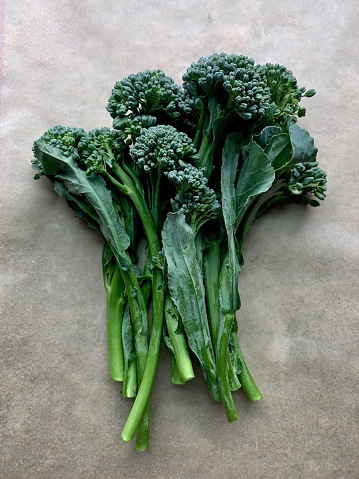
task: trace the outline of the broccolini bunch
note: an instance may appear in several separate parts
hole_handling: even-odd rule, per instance
[[[228,421],[234,421],[239,417],[231,393],[241,388],[250,400],[259,400],[262,396],[243,357],[239,344],[237,315],[240,307],[238,276],[243,265],[242,245],[254,220],[273,204],[289,198],[314,206],[325,198],[326,176],[316,162],[317,150],[308,132],[295,123],[307,112],[300,104],[302,97],[312,97],[316,91],[298,87],[296,78],[283,65],[256,65],[254,60],[242,55],[220,53],[201,58],[190,66],[183,76],[183,86],[179,86],[161,70],[149,70],[130,75],[115,84],[107,108],[113,120],[113,128],[99,128],[86,132],[80,128],[54,126],[33,143],[35,179],[45,175],[53,182],[55,192],[66,200],[71,208],[104,238],[102,262],[107,304],[108,352],[110,379],[122,382],[122,396],[136,399],[121,435],[124,441],[131,441],[135,434],[138,450],[148,449],[150,433],[150,397],[162,339],[172,354],[172,383],[184,384],[194,377],[192,362],[198,360],[212,399],[222,402]],[[138,250],[144,239],[147,245],[144,261],[140,261]]]

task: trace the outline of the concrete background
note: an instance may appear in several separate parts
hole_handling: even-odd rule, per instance
[[[0,185],[1,429],[0,479],[185,479],[189,478],[318,479],[354,479],[358,477],[358,277],[359,265],[358,216],[359,4],[355,1],[217,0],[172,2],[161,0],[136,1],[2,0],[1,7],[1,181]],[[316,140],[321,165],[328,173],[328,198],[317,210],[289,204],[274,209],[255,224],[245,247],[246,264],[240,279],[243,308],[238,316],[243,351],[265,398],[259,403],[249,403],[240,392],[234,396],[241,414],[238,423],[228,424],[220,406],[210,401],[200,375],[184,388],[171,386],[169,356],[163,351],[152,398],[152,439],[148,453],[138,453],[133,444],[120,443],[119,436],[131,404],[119,396],[120,386],[107,380],[105,301],[101,269],[101,239],[77,218],[46,181],[34,182],[30,166],[32,142],[54,123],[90,128],[112,124],[105,108],[114,82],[137,70],[161,68],[178,82],[189,63],[214,52],[244,53],[259,62],[279,62],[294,71],[300,85],[317,89],[317,95],[306,102],[308,114],[300,123]]]

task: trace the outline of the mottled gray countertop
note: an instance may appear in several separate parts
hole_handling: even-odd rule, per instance
[[[358,302],[359,242],[358,219],[359,4],[355,1],[285,1],[267,0],[172,2],[161,0],[138,1],[2,0],[1,5],[1,185],[0,190],[1,426],[0,479],[185,479],[189,478],[312,479],[356,479],[358,475]],[[61,124],[89,128],[112,125],[105,107],[114,82],[139,70],[161,68],[178,82],[189,63],[212,52],[244,53],[259,62],[279,62],[294,71],[300,85],[317,89],[317,95],[306,103],[308,110],[300,125],[308,129],[317,142],[320,164],[328,173],[328,197],[319,209],[290,204],[275,208],[256,223],[245,246],[245,266],[240,278],[242,309],[238,315],[242,347],[265,399],[258,403],[249,403],[241,393],[234,394],[241,420],[228,424],[220,406],[210,401],[200,374],[186,387],[171,386],[169,355],[163,349],[152,399],[152,437],[149,452],[141,453],[118,439],[131,404],[120,397],[120,386],[108,381],[106,344],[105,301],[101,268],[102,240],[76,217],[45,179],[36,184],[30,167],[32,142],[51,126]]]

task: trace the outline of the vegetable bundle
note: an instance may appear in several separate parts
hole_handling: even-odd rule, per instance
[[[258,400],[262,397],[245,362],[239,345],[236,313],[240,307],[238,276],[243,264],[242,245],[253,222],[274,203],[289,198],[315,207],[325,198],[326,176],[316,161],[317,149],[309,133],[297,125],[297,118],[305,115],[305,109],[299,105],[302,98],[314,96],[315,91],[299,87],[292,73],[279,64],[256,65],[248,56],[221,53],[202,58],[191,65],[183,76],[183,87],[179,86],[161,70],[150,70],[130,75],[114,85],[107,109],[113,119],[113,128],[94,129],[88,132],[78,128],[53,126],[35,142],[33,166],[37,171],[35,178],[45,175],[53,182],[54,190],[66,200],[75,213],[101,234],[105,240],[102,258],[104,283],[107,294],[107,318],[110,379],[122,382],[122,396],[136,399],[121,435],[123,441],[131,441],[135,435],[138,450],[148,449],[150,429],[150,395],[155,375],[161,341],[165,342],[172,355],[172,383],[182,385],[194,377],[192,359],[197,358],[211,397],[222,404],[229,422],[239,418],[231,393],[241,388],[250,400]],[[138,252],[144,241],[146,245],[144,259]]]

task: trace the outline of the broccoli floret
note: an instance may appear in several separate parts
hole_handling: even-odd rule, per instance
[[[50,146],[56,148],[60,150],[64,156],[71,156],[74,154],[80,140],[85,133],[84,129],[80,128],[75,128],[58,125],[51,128],[44,133],[40,139],[35,142],[35,144],[40,141],[46,143]]]
[[[220,53],[201,58],[198,62],[192,63],[183,76],[184,82],[183,86],[193,97],[201,99],[205,108],[211,99],[215,98],[217,103],[216,112],[217,116],[231,117],[235,112],[243,119],[248,120],[263,115],[270,105],[270,91],[266,83],[262,69],[254,64],[253,59],[240,55]]]
[[[296,164],[291,171],[291,177],[288,183],[288,190],[294,195],[305,195],[310,192],[314,194],[319,200],[324,200],[326,196],[325,192],[327,183],[326,174],[318,165],[318,162],[305,162]]]
[[[125,137],[124,131],[110,130],[110,128],[105,127],[100,129],[94,129],[82,136],[80,142],[79,140],[78,148],[80,155],[80,160],[85,163],[87,169],[86,171],[88,175],[92,172],[99,173],[106,173],[106,165],[112,167],[115,157],[126,148]]]
[[[216,150],[223,137],[225,130],[231,127],[232,123],[236,129],[240,129],[244,137],[252,135],[254,126],[258,124],[270,109],[271,95],[263,68],[254,64],[254,60],[243,55],[230,55],[221,53],[201,58],[198,62],[192,63],[183,76],[183,87],[188,93],[187,102],[198,117],[194,143],[200,154],[198,166],[205,169],[205,175],[209,178],[216,163],[221,158],[215,158]],[[190,104],[188,98],[193,98]]]
[[[217,217],[221,209],[220,204],[214,191],[207,186],[208,182],[207,178],[204,176],[203,171],[192,165],[184,162],[180,160],[177,165],[176,169],[165,173],[168,179],[176,185],[176,195],[172,203],[174,211],[180,211],[184,213],[186,217],[186,221],[191,225],[195,232],[208,220]]]
[[[143,129],[137,139],[131,151],[131,155],[135,162],[139,166],[145,171],[149,171],[156,168],[165,171],[170,171],[176,168],[179,160],[186,159],[193,162],[198,159],[198,153],[194,147],[191,139],[184,133],[169,125],[159,125],[147,129]]]
[[[189,222],[198,228],[206,220],[217,215],[221,208],[214,191],[207,186],[208,181],[201,170],[190,163],[198,160],[198,154],[190,138],[184,133],[169,125],[160,125],[142,130],[131,151],[131,156],[144,171],[162,170],[164,174],[176,187],[176,194],[172,202],[174,210],[181,210],[186,216]]]
[[[165,192],[165,188],[158,188],[158,179],[163,175],[175,185],[175,197],[171,200],[174,211],[181,210],[186,216],[188,222],[197,231],[204,222],[217,215],[221,208],[214,191],[207,186],[208,181],[201,170],[192,164],[198,159],[198,154],[190,138],[184,133],[169,125],[161,125],[142,130],[131,151],[131,155],[137,165],[145,171],[150,173],[152,188],[151,198],[157,198],[161,190]]]
[[[309,97],[314,95],[316,91],[298,87],[297,81],[289,70],[280,65],[267,64],[263,66],[255,64],[253,59],[240,55],[220,53],[201,58],[198,62],[192,63],[183,76],[183,87],[187,93],[184,98],[187,115],[197,115],[197,126],[194,138],[194,143],[200,154],[199,166],[205,169],[206,176],[210,178],[214,166],[220,161],[220,156],[216,157],[218,147],[223,137],[232,130],[241,131],[243,145],[247,143],[254,134],[258,133],[266,126],[274,126],[287,127],[291,123],[296,121],[297,117],[305,115],[305,109],[298,105],[303,96]]]
[[[270,89],[271,95],[272,105],[268,115],[269,119],[274,123],[283,126],[296,121],[298,117],[305,117],[306,109],[298,105],[302,97],[311,97],[315,95],[315,90],[312,89],[307,91],[305,87],[299,88],[297,81],[293,74],[283,66],[278,64],[273,64],[267,63],[264,67],[264,71],[266,76],[268,85]]]
[[[34,142],[32,150],[34,154],[34,158],[32,160],[32,167],[37,170],[34,179],[38,179],[43,175],[48,173],[43,168],[43,164],[36,155],[35,150],[38,147],[44,147],[44,146],[57,149],[61,151],[62,155],[78,160],[77,146],[82,137],[85,133],[84,129],[80,128],[75,128],[58,125],[56,125],[45,132],[39,139]]]
[[[180,118],[179,104],[183,96],[183,90],[179,85],[175,84],[173,79],[169,77],[161,70],[145,70],[147,71],[132,74],[116,83],[112,91],[112,94],[108,102],[107,109],[113,119],[113,128],[121,128],[128,118],[143,115],[149,115],[160,116],[162,120],[169,119],[174,120]]]
[[[126,137],[126,143],[130,145],[130,144],[134,143],[136,139],[144,128],[147,129],[156,125],[157,121],[156,117],[148,115],[144,115],[140,116],[137,116],[133,118],[128,118],[123,125],[123,130]]]

